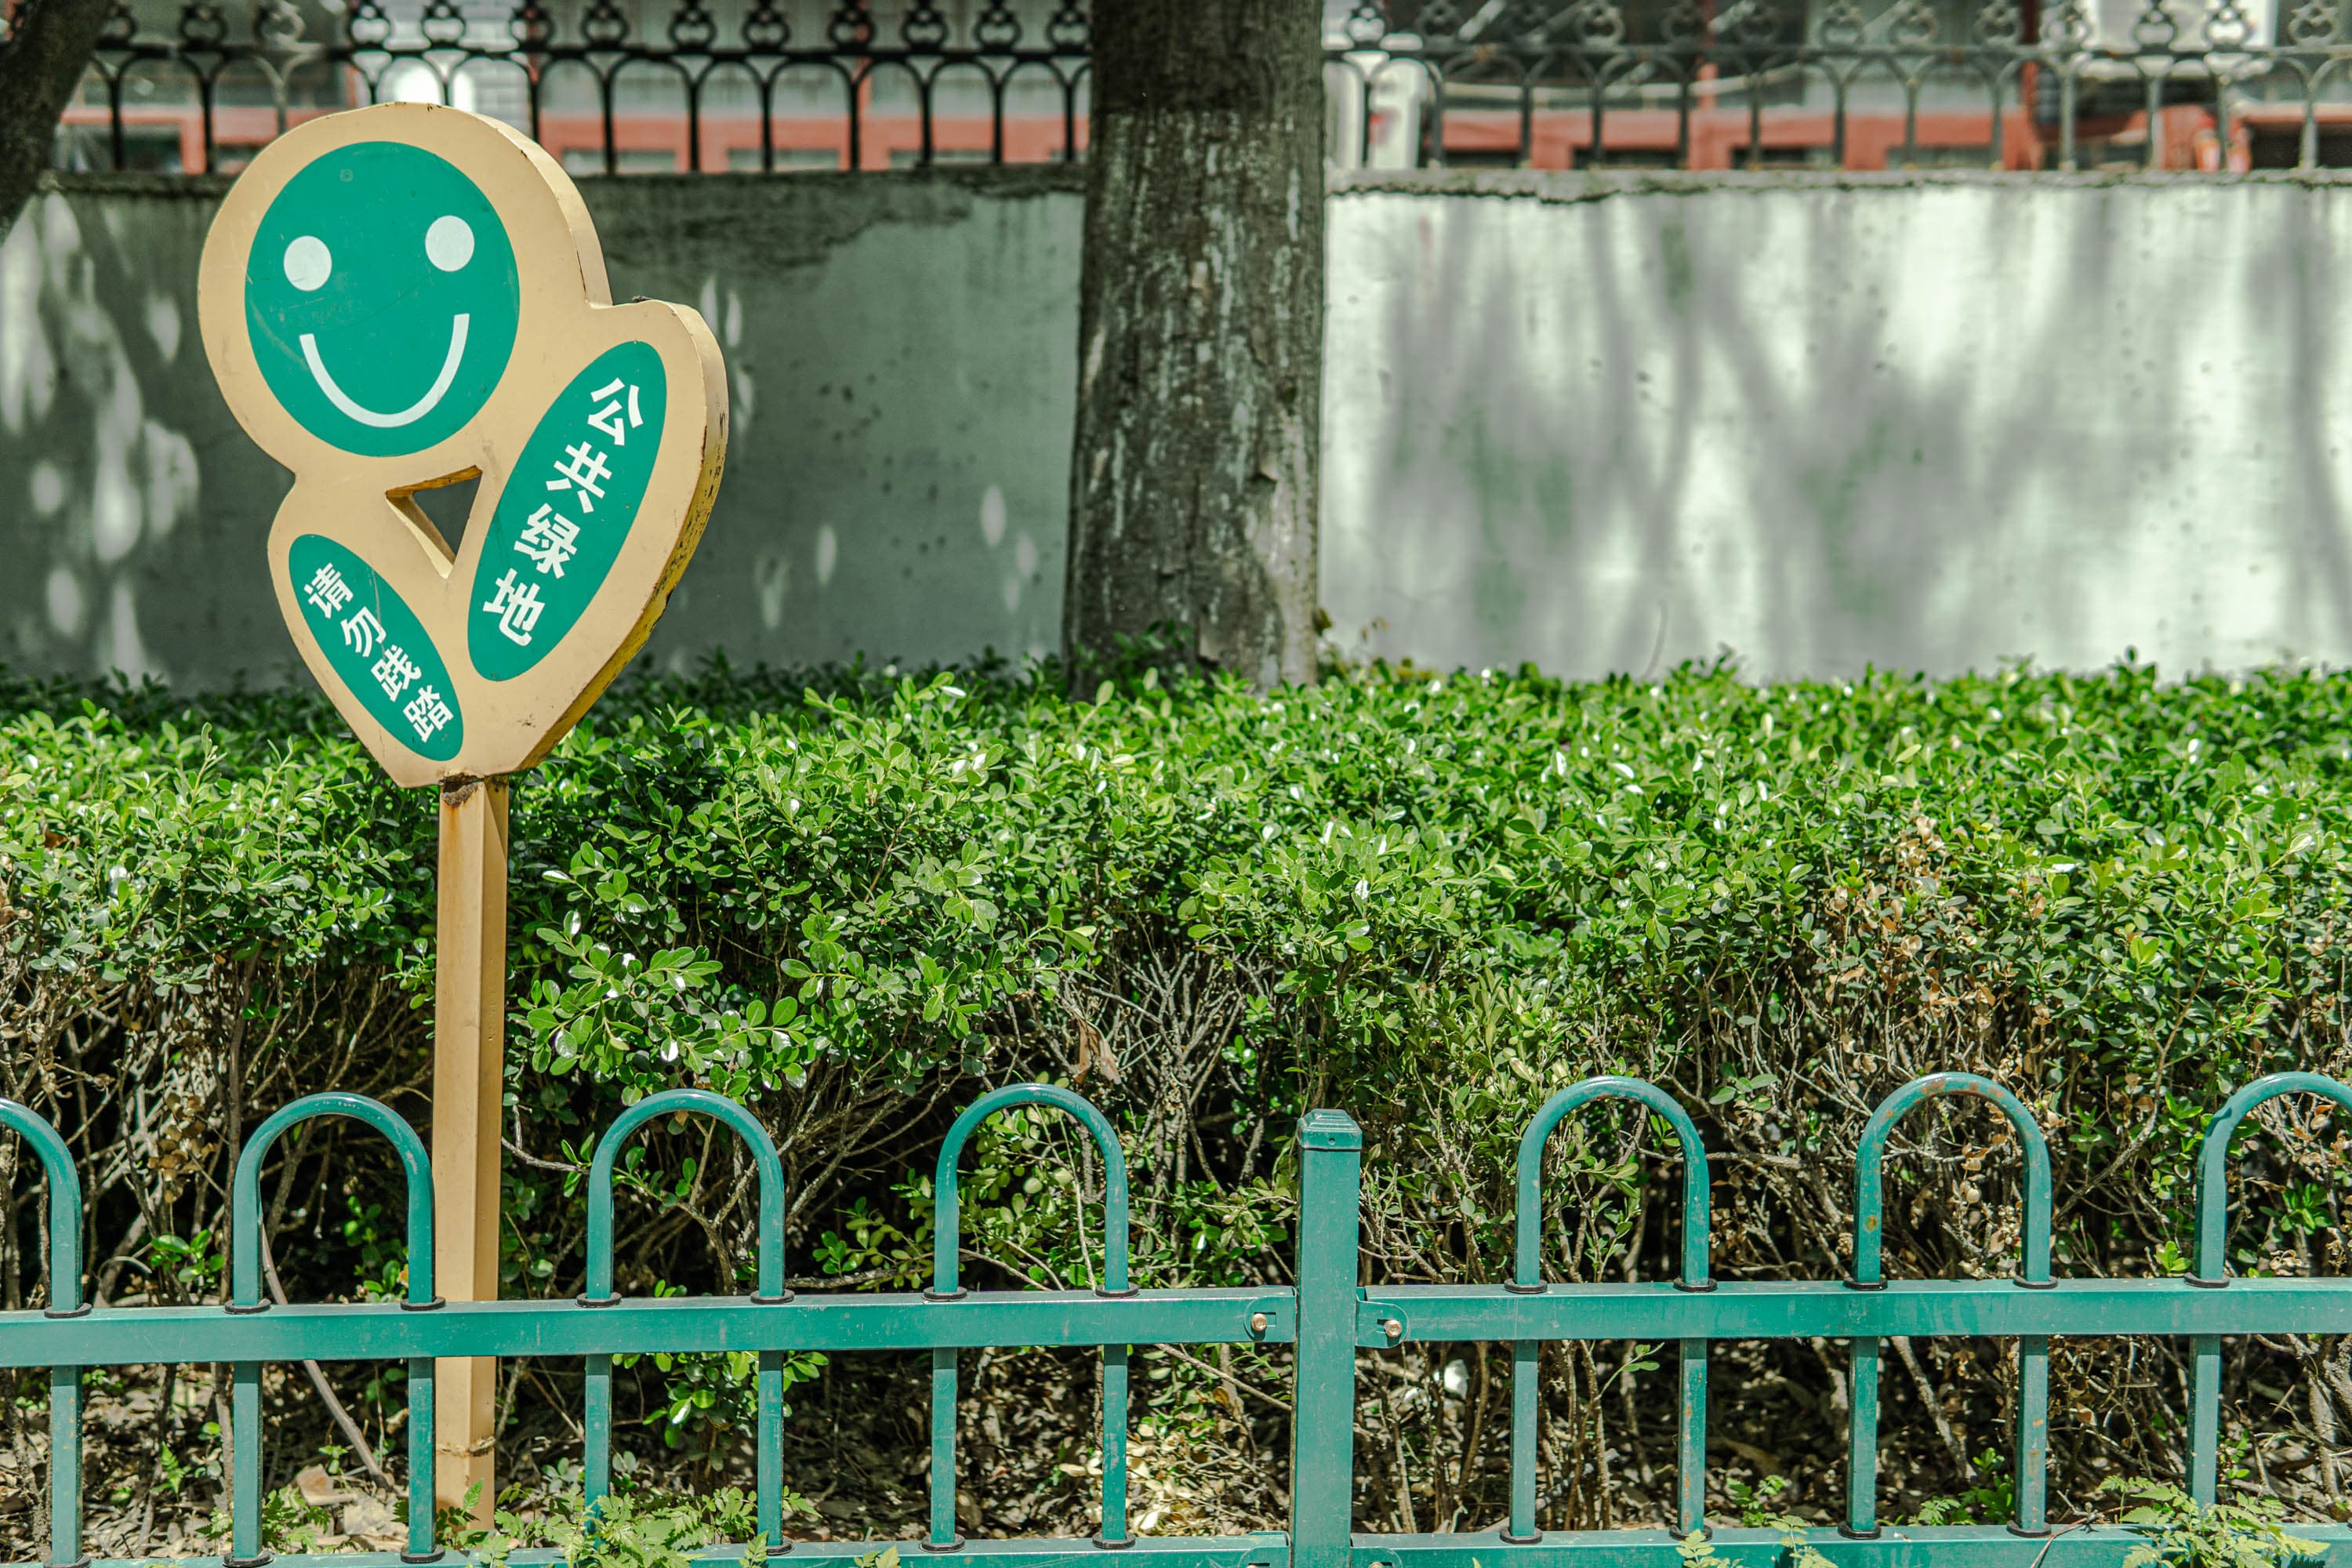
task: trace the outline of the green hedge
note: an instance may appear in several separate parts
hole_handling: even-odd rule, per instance
[[[1076,1079],[1121,1118],[1138,1169],[1151,1283],[1280,1278],[1287,1121],[1309,1104],[1349,1109],[1368,1128],[1369,1243],[1391,1277],[1497,1279],[1507,1264],[1508,1165],[1518,1128],[1549,1089],[1595,1069],[1642,1072],[1700,1105],[1717,1165],[1719,1271],[1817,1276],[1838,1268],[1853,1142],[1875,1100],[1916,1071],[1967,1067],[2010,1083],[2042,1118],[2060,1172],[2062,1268],[2133,1274],[2181,1268],[2190,1153],[2208,1111],[2246,1079],[2290,1065],[2343,1073],[2352,679],[2288,672],[2160,684],[2153,669],[1752,687],[1724,668],[1686,668],[1654,684],[1368,668],[1264,697],[1235,685],[1125,679],[1082,704],[1005,672],[641,680],[625,687],[515,791],[509,1087],[530,1164],[515,1165],[515,1288],[576,1289],[578,1228],[564,1167],[620,1100],[690,1081],[753,1101],[776,1128],[795,1176],[793,1272],[904,1281],[925,1268],[926,1166],[943,1116],[992,1083],[1038,1073]],[[318,700],[16,686],[0,709],[1,1035],[28,1046],[7,1089],[73,1121],[72,1072],[184,1079],[215,1134],[158,1206],[184,1238],[205,1219],[223,1133],[339,1064],[364,1086],[421,1083],[432,901],[431,800],[388,788]],[[2015,1243],[2014,1155],[1990,1118],[1923,1118],[1897,1162],[1888,1252],[1895,1269],[2006,1274]],[[1560,1139],[1561,1190],[1614,1196],[1561,1206],[1553,1268],[1589,1275],[1669,1266],[1672,1167],[1605,1115]],[[2328,1267],[2338,1199],[2331,1125],[2294,1110],[2253,1141],[2235,1241],[2243,1268]],[[1022,1123],[983,1152],[982,1245],[1030,1279],[1085,1275],[1059,1131]],[[681,1138],[646,1156],[646,1279],[703,1281],[706,1236],[740,1272],[741,1205],[703,1144]],[[385,1248],[356,1220],[354,1267],[383,1273]],[[211,1056],[242,1051],[228,1088]]]

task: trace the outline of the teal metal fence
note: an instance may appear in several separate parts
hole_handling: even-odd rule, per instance
[[[2225,1260],[2230,1142],[2250,1111],[2279,1094],[2315,1094],[2352,1110],[2352,1088],[2313,1073],[2275,1074],[2237,1091],[2210,1121],[2198,1165],[2195,1272],[2179,1279],[2053,1279],[2051,1167],[2042,1133],[2019,1099],[1990,1079],[1950,1072],[1916,1079],[1890,1095],[1865,1127],[1855,1166],[1853,1273],[1839,1281],[1722,1282],[1709,1273],[1707,1161],[1696,1124],[1667,1093],[1635,1079],[1593,1078],[1554,1094],[1527,1128],[1517,1159],[1514,1277],[1500,1285],[1364,1287],[1358,1245],[1361,1133],[1344,1113],[1310,1111],[1298,1125],[1301,1199],[1293,1289],[1144,1290],[1129,1283],[1128,1176],[1115,1131],[1098,1110],[1066,1089],[1030,1084],[989,1093],[956,1120],[939,1155],[933,1283],[919,1294],[795,1294],[784,1288],[784,1167],[756,1116],[716,1094],[674,1089],[631,1106],[600,1141],[589,1174],[586,1289],[577,1300],[454,1303],[433,1294],[431,1179],[425,1146],[396,1112],[363,1096],[323,1093],[290,1104],[257,1128],[235,1166],[229,1300],[222,1305],[95,1310],[81,1300],[81,1191],[64,1141],[35,1112],[0,1100],[0,1123],[26,1140],[48,1180],[48,1308],[0,1314],[0,1365],[51,1369],[50,1565],[82,1564],[79,1446],[83,1369],[163,1362],[229,1363],[233,1374],[230,1568],[264,1563],[262,1368],[268,1362],[404,1360],[408,1367],[408,1550],[277,1559],[350,1566],[458,1560],[436,1543],[431,1504],[435,1357],[579,1357],[586,1366],[584,1482],[592,1504],[610,1489],[612,1357],[649,1352],[757,1352],[756,1507],[770,1558],[852,1558],[897,1543],[905,1554],[1056,1564],[1131,1551],[1170,1568],[1500,1568],[1586,1559],[1609,1568],[1677,1568],[1681,1537],[1705,1529],[1708,1347],[1721,1340],[1826,1338],[1845,1342],[1850,1360],[1846,1521],[1799,1537],[1842,1568],[2115,1568],[2138,1538],[2111,1524],[2053,1527],[2047,1516],[2048,1349],[2053,1336],[2188,1336],[2194,1358],[2189,1486],[2205,1502],[2216,1496],[2223,1335],[2352,1332],[2352,1279],[2231,1278]],[[1289,1529],[1226,1539],[1136,1536],[1128,1519],[1128,1367],[1131,1346],[1216,1343],[1295,1344]],[[1433,1535],[1358,1533],[1353,1525],[1357,1353],[1475,1340],[1514,1346],[1509,1515],[1496,1529]],[[919,1542],[784,1542],[781,1529],[783,1361],[797,1352],[929,1351],[932,1361],[929,1529]],[[958,1354],[968,1348],[1094,1347],[1103,1358],[1100,1526],[1092,1539],[963,1540],[956,1531]],[[1674,1341],[1680,1346],[1678,1531],[1547,1531],[1538,1510],[1538,1354],[1545,1341]],[[1878,1356],[1884,1340],[1905,1335],[1979,1335],[2019,1342],[2013,1519],[2004,1527],[1901,1527],[1877,1518]],[[259,1169],[272,1143],[293,1125],[320,1115],[356,1118],[391,1141],[406,1179],[410,1289],[397,1303],[272,1305],[260,1291]],[[1017,1106],[1055,1107],[1080,1121],[1104,1162],[1103,1282],[1091,1291],[972,1291],[961,1284],[958,1166],[967,1141],[990,1116]],[[759,1177],[757,1290],[751,1297],[624,1299],[613,1288],[613,1180],[618,1151],[649,1120],[680,1112],[710,1116],[730,1128],[749,1149]],[[1660,1119],[1678,1144],[1684,1173],[1681,1276],[1659,1284],[1562,1284],[1540,1278],[1540,1173],[1546,1142],[1569,1114],[1597,1100],[1625,1100]],[[2022,1255],[2011,1280],[1885,1280],[1881,1264],[1882,1171],[1895,1125],[1922,1103],[1955,1096],[1989,1102],[2016,1131],[2025,1159]],[[1776,1566],[1792,1550],[1781,1531],[1711,1530],[1714,1559],[1727,1568]],[[2297,1527],[2350,1563],[2352,1530]],[[556,1553],[518,1551],[509,1562],[542,1564]],[[704,1554],[735,1562],[740,1545]]]

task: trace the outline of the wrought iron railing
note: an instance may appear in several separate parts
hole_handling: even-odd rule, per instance
[[[1584,166],[2074,169],[2082,166],[2221,171],[2352,163],[2352,43],[2337,0],[1363,0],[1339,25],[1330,55],[1339,153],[1349,163],[1402,167],[1439,163]]]
[[[70,168],[231,171],[290,124],[327,111],[394,99],[455,103],[505,120],[541,142],[575,173],[860,171],[952,162],[1030,163],[1073,160],[1084,148],[1088,24],[1084,0],[988,0],[948,8],[919,0],[880,12],[858,0],[677,0],[664,12],[643,0],[359,0],[330,9],[310,0],[185,0],[166,22],[159,0],[121,0],[60,132],[59,161]]]
[[[2342,0],[1347,0],[1326,6],[1331,158],[1344,165],[1738,168],[2238,169],[2352,164],[2352,45]],[[762,172],[1071,161],[1084,153],[1090,23],[1085,0],[121,0],[59,138],[60,163],[87,169],[227,170],[301,118],[394,97],[457,102],[525,128],[579,173]]]
[[[1600,1554],[1609,1568],[1678,1568],[1677,1536],[1662,1531],[1545,1531],[1538,1504],[1539,1346],[1547,1341],[1680,1342],[1678,1536],[1704,1529],[1708,1346],[1721,1340],[1840,1339],[1849,1346],[1848,1500],[1844,1523],[1800,1534],[1835,1563],[1914,1568],[1926,1558],[1964,1568],[2039,1568],[2064,1535],[2062,1568],[2116,1568],[2138,1540],[2115,1525],[2053,1528],[2047,1511],[2047,1348],[2053,1335],[2189,1337],[2195,1363],[2188,1460],[2191,1495],[2209,1503],[2217,1495],[2222,1335],[2352,1332],[2352,1279],[2231,1277],[2226,1268],[2227,1161],[2238,1125],[2265,1100],[2305,1092],[2352,1109],[2352,1087],[2311,1073],[2277,1074],[2240,1089],[2210,1121],[2199,1163],[2194,1273],[2180,1279],[2053,1279],[2051,1169],[2040,1128],[2016,1096],[1981,1077],[1950,1072],[1914,1080],[1887,1098],[1865,1128],[1856,1163],[1853,1274],[1841,1280],[1741,1283],[1710,1275],[1707,1163],[1696,1124],[1669,1095],[1640,1079],[1591,1079],[1555,1093],[1528,1126],[1518,1152],[1516,1268],[1504,1285],[1360,1286],[1360,1131],[1345,1114],[1317,1110],[1302,1118],[1294,1288],[1139,1290],[1129,1280],[1127,1177],[1118,1139],[1101,1112],[1067,1089],[1029,1084],[988,1094],[956,1121],[938,1160],[934,1283],[920,1294],[793,1294],[783,1288],[784,1171],[758,1118],[716,1095],[681,1089],[646,1098],[622,1116],[600,1142],[588,1176],[588,1283],[578,1300],[447,1303],[432,1294],[430,1174],[423,1144],[394,1111],[355,1094],[315,1094],[269,1117],[240,1152],[233,1192],[230,1297],[225,1305],[94,1310],[80,1298],[80,1193],[65,1142],[35,1112],[0,1100],[0,1123],[27,1140],[48,1181],[48,1308],[0,1313],[0,1365],[51,1367],[50,1564],[81,1563],[80,1378],[90,1366],[221,1362],[232,1366],[230,1568],[258,1568],[264,1551],[262,1367],[274,1360],[406,1360],[411,1500],[405,1563],[456,1557],[436,1545],[431,1498],[434,1357],[582,1357],[587,1365],[583,1482],[592,1507],[611,1487],[611,1357],[643,1352],[757,1352],[756,1508],[770,1554],[850,1560],[890,1544],[942,1557],[1046,1562],[1133,1549],[1177,1568],[1530,1568]],[[1223,1538],[1139,1537],[1128,1518],[1129,1347],[1160,1343],[1295,1344],[1288,1530]],[[1354,1531],[1356,1353],[1407,1343],[1501,1340],[1514,1343],[1509,1512],[1499,1528],[1429,1536]],[[929,1351],[933,1363],[929,1531],[920,1542],[787,1542],[781,1530],[783,1357],[807,1351]],[[1096,1347],[1103,1359],[1100,1525],[1093,1539],[965,1541],[956,1531],[958,1358],[961,1350],[997,1346]],[[1976,1335],[2020,1342],[2013,1517],[2006,1526],[1891,1526],[1876,1515],[1879,1344],[1905,1335]],[[356,1117],[392,1141],[407,1181],[410,1281],[400,1303],[278,1305],[261,1296],[259,1167],[274,1140],[304,1120]],[[965,1143],[986,1118],[1016,1106],[1053,1106],[1078,1119],[1101,1155],[1105,1194],[1102,1284],[1089,1291],[971,1291],[961,1285],[957,1168]],[[750,1297],[622,1299],[614,1292],[612,1185],[617,1151],[653,1117],[693,1112],[717,1117],[748,1145],[759,1175],[757,1293]],[[1561,1284],[1539,1277],[1539,1182],[1545,1142],[1566,1114],[1598,1099],[1631,1100],[1666,1122],[1684,1168],[1682,1274],[1670,1284]],[[2010,1121],[2024,1153],[2022,1259],[2014,1279],[1886,1281],[1881,1269],[1881,1173],[1894,1126],[1922,1103],[1953,1096],[1986,1100]],[[1771,1568],[1786,1556],[1786,1531],[1716,1530],[1715,1554],[1728,1568]],[[2341,1552],[2352,1530],[2328,1525],[2298,1531]]]

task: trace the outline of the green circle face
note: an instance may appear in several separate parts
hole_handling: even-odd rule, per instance
[[[264,215],[246,265],[246,312],[252,348],[265,380],[285,410],[313,436],[351,453],[379,458],[418,451],[449,437],[476,415],[494,392],[513,352],[519,312],[518,266],[503,224],[480,188],[443,157],[402,143],[367,142],[342,147],[307,165],[288,183]]]

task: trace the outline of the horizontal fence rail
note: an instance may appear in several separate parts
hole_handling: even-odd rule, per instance
[[[598,1142],[589,1172],[586,1289],[574,1300],[450,1303],[433,1294],[431,1173],[424,1144],[397,1112],[358,1094],[314,1094],[265,1120],[240,1152],[234,1174],[228,1300],[218,1305],[95,1310],[81,1300],[81,1190],[64,1142],[37,1113],[0,1100],[0,1125],[28,1142],[47,1184],[48,1308],[0,1313],[0,1366],[51,1368],[51,1568],[81,1563],[81,1373],[91,1366],[206,1362],[232,1367],[229,1568],[270,1562],[261,1533],[265,1471],[261,1372],[268,1362],[395,1360],[408,1364],[409,1563],[453,1557],[436,1542],[432,1504],[434,1359],[452,1357],[580,1357],[586,1366],[583,1489],[592,1509],[611,1489],[612,1357],[649,1352],[755,1352],[757,1522],[769,1554],[848,1559],[891,1544],[931,1555],[1060,1563],[1131,1550],[1171,1568],[1491,1568],[1507,1562],[1591,1560],[1604,1568],[1678,1568],[1685,1537],[1710,1531],[1705,1513],[1708,1346],[1722,1340],[1823,1338],[1844,1341],[1850,1360],[1846,1520],[1835,1530],[1798,1532],[1833,1563],[1887,1568],[2116,1568],[2140,1538],[2120,1527],[2052,1526],[2047,1517],[2047,1352],[2053,1335],[2189,1337],[2194,1354],[2189,1489],[2200,1503],[2216,1499],[2223,1335],[2352,1332],[2352,1279],[2231,1277],[2225,1261],[2231,1141],[2253,1110],[2282,1094],[2315,1095],[2352,1110],[2352,1087],[2310,1073],[2276,1074],[2238,1090],[2210,1121],[2198,1162],[2194,1272],[2178,1279],[2054,1279],[2047,1145],[2027,1106],[1999,1083],[1948,1072],[1903,1085],[1872,1116],[1856,1153],[1853,1273],[1834,1281],[1727,1282],[1710,1275],[1707,1152],[1688,1111],[1657,1086],[1627,1078],[1593,1078],[1555,1092],[1526,1128],[1517,1158],[1513,1278],[1496,1286],[1360,1284],[1361,1133],[1345,1114],[1318,1110],[1299,1121],[1299,1211],[1293,1288],[1143,1290],[1131,1283],[1128,1173],[1117,1132],[1097,1107],[1066,1089],[1032,1083],[990,1092],[958,1117],[938,1156],[932,1284],[919,1293],[795,1293],[784,1288],[785,1173],[772,1139],[752,1111],[705,1090],[670,1089],[629,1107]],[[1138,1537],[1128,1520],[1129,1356],[1132,1346],[1184,1343],[1295,1345],[1289,1530],[1222,1538]],[[1355,1376],[1359,1352],[1466,1340],[1513,1345],[1509,1518],[1496,1530],[1439,1535],[1363,1534],[1353,1531]],[[781,1531],[783,1357],[796,1351],[929,1351],[932,1363],[929,1531],[919,1542],[790,1542]],[[1102,1356],[1100,1527],[1091,1540],[965,1540],[956,1530],[958,1355],[965,1348],[1091,1346]],[[1538,1476],[1540,1346],[1548,1341],[1677,1341],[1681,1348],[1676,1531],[1544,1531]],[[2014,1516],[2004,1528],[1883,1525],[1875,1509],[1879,1344],[1903,1335],[1976,1335],[2020,1342]],[[261,1165],[286,1131],[325,1115],[356,1119],[391,1142],[405,1183],[410,1273],[404,1300],[352,1304],[278,1304],[262,1297]],[[625,1299],[614,1289],[613,1184],[621,1149],[652,1120],[709,1116],[743,1142],[758,1176],[756,1289],[747,1297]],[[1087,1290],[975,1291],[962,1285],[960,1163],[970,1140],[990,1117],[1029,1107],[1076,1119],[1102,1163],[1101,1283]],[[1546,1143],[1570,1115],[1601,1100],[1632,1103],[1673,1137],[1684,1170],[1682,1267],[1674,1281],[1607,1284],[1548,1282],[1541,1277],[1541,1170]],[[2011,1279],[1885,1280],[1882,1265],[1883,1174],[1893,1131],[1906,1115],[1934,1100],[1981,1101],[2008,1120],[2024,1155],[2021,1258]],[[1727,1568],[1780,1568],[1786,1531],[1713,1530],[1712,1555]],[[2337,1555],[2352,1552],[2352,1530],[2297,1527]],[[285,1559],[365,1566],[389,1553]],[[515,1552],[518,1565],[552,1562],[551,1552]],[[738,1545],[702,1555],[740,1561]]]
[[[1368,0],[1325,7],[1328,156],[1348,166],[1767,168],[2234,171],[2352,165],[2351,0]],[[574,173],[761,173],[1065,162],[1083,155],[1089,107],[1091,16],[1083,0],[971,0],[961,5],[855,0],[120,0],[58,141],[60,167],[197,173],[234,170],[293,122],[391,99],[453,103],[505,120],[541,141]]]

